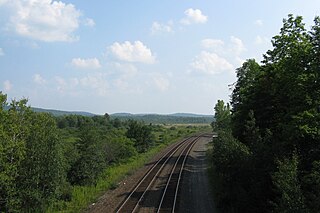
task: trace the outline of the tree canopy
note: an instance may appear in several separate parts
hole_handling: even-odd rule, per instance
[[[319,208],[320,192],[313,189],[319,189],[320,171],[318,165],[320,158],[320,81],[319,77],[320,67],[320,28],[319,17],[314,18],[314,24],[310,30],[306,29],[301,16],[294,16],[290,14],[283,22],[279,35],[274,36],[272,40],[273,48],[264,54],[264,60],[259,64],[253,59],[249,59],[237,70],[237,77],[231,97],[231,114],[227,116],[230,121],[229,127],[223,127],[222,131],[227,132],[231,129],[231,135],[225,134],[215,142],[213,150],[213,162],[216,174],[216,179],[220,181],[221,188],[216,189],[219,207],[227,212],[237,212],[241,209],[246,212],[317,212]],[[215,108],[217,122],[215,126],[219,124],[223,104],[219,100]],[[223,160],[225,167],[218,166],[221,162],[221,154],[227,161]],[[233,151],[235,146],[240,147],[238,152]],[[231,190],[228,185],[234,186]],[[237,161],[231,160],[236,157]],[[246,206],[241,205],[246,202]]]

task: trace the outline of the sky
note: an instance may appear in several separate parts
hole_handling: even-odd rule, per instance
[[[312,26],[314,17],[320,14],[320,0],[274,0],[262,1],[244,0],[240,1],[194,0],[163,0],[159,1],[141,0],[119,0],[115,1],[81,0],[0,0],[0,91],[8,96],[8,100],[28,98],[28,104],[34,107],[72,111],[85,111],[98,114],[122,112],[137,113],[155,113],[164,114],[178,112],[185,112],[203,114],[213,114],[213,108],[218,99],[229,101],[231,92],[228,86],[236,81],[236,70],[246,59],[253,58],[260,62],[264,53],[272,48],[271,41],[272,37],[278,34],[282,25],[282,20],[289,14],[303,15],[307,30]]]

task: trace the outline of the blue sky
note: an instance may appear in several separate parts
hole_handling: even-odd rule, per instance
[[[262,54],[271,47],[270,39],[279,32],[283,19],[290,13],[303,16],[308,30],[313,23],[313,18],[320,13],[320,0],[251,1],[175,0],[149,1],[130,1],[64,0],[60,1],[44,0],[0,0],[0,91],[7,94],[9,99],[28,98],[31,106],[64,110],[76,110],[87,111],[99,114],[120,112],[143,113],[162,113],[185,112],[212,114],[214,105],[218,99],[229,100],[228,85],[236,81],[235,70],[245,60],[249,58],[262,59]]]

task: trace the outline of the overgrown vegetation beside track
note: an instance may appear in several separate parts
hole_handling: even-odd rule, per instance
[[[223,212],[319,212],[320,206],[320,59],[320,18],[316,16],[314,24],[310,31],[305,30],[302,17],[289,15],[288,19],[284,20],[280,33],[272,39],[273,49],[268,51],[264,56],[261,66],[252,59],[246,61],[237,71],[238,80],[234,85],[231,106],[219,100],[215,107],[215,121],[212,126],[218,133],[218,138],[213,140],[213,148],[211,154],[216,205]]]
[[[208,126],[168,126],[145,124],[141,122],[130,120],[123,122],[117,119],[110,119],[109,115],[88,117],[77,115],[70,115],[59,117],[54,117],[47,113],[35,113],[27,105],[27,100],[13,101],[8,105],[5,95],[0,92],[0,212],[78,212],[92,202],[106,190],[116,186],[119,180],[144,164],[147,160],[162,148],[173,141],[192,133],[203,130],[208,130]]]

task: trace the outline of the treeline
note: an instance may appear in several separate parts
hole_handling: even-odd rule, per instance
[[[319,212],[320,206],[320,70],[320,18],[316,17],[310,30],[306,30],[301,16],[288,15],[288,19],[284,19],[280,34],[273,37],[272,42],[273,48],[267,51],[261,64],[252,59],[246,61],[237,71],[237,81],[234,86],[231,98],[231,106],[219,100],[215,107],[215,115],[216,121],[212,124],[214,131],[218,131],[218,139],[214,140],[212,153],[213,177],[215,185],[214,189],[217,205],[223,212]]]
[[[95,185],[100,176],[107,168],[139,157],[140,153],[144,153],[157,145],[167,143],[171,140],[195,131],[193,127],[180,129],[175,127],[167,128],[157,125],[145,124],[141,122],[130,120],[123,122],[118,119],[110,119],[109,115],[88,117],[77,115],[71,115],[55,117],[48,113],[37,113],[27,106],[27,100],[13,101],[8,105],[6,96],[0,92],[0,212],[44,212],[48,209],[64,209],[64,203],[73,199],[73,187],[88,186]]]
[[[116,118],[121,120],[122,121],[130,120],[131,119],[144,122],[146,123],[163,124],[210,124],[213,120],[213,116],[196,116],[198,117],[192,116],[168,115],[146,114],[148,115],[111,115],[112,118]]]

